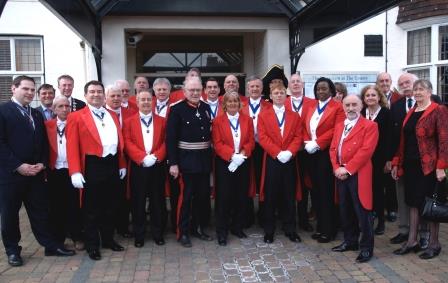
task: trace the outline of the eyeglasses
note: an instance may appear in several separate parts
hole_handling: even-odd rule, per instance
[[[201,93],[202,91],[202,89],[185,89],[189,92],[194,93]]]

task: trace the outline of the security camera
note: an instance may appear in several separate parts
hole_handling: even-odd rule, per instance
[[[143,39],[143,34],[137,33],[139,34],[130,35],[128,38],[127,43],[130,45],[135,45]]]

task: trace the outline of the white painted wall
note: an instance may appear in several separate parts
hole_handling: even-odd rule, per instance
[[[244,71],[249,75],[255,74],[262,75],[273,64],[283,64],[289,76],[289,35],[287,19],[273,18],[227,17],[106,17],[102,22],[103,44],[102,77],[105,84],[111,83],[117,79],[124,78],[130,79],[129,68],[126,67],[126,49],[125,30],[129,29],[150,32],[158,32],[162,33],[171,32],[190,34],[212,33],[216,36],[220,33],[241,33],[244,37]]]
[[[43,36],[45,72],[45,82],[51,84],[57,88],[57,77],[63,74],[68,74],[75,78],[75,87],[73,96],[78,98],[83,99],[83,86],[89,80],[97,78],[95,64],[92,65],[92,56],[90,47],[86,45],[84,50],[79,43],[83,40],[77,35],[63,22],[37,0],[20,1],[16,0],[9,0],[6,5],[0,18],[0,35],[36,35]]]
[[[395,24],[398,12],[398,7],[378,15],[351,28],[307,48],[300,60],[298,66],[298,71],[304,74],[333,74],[350,73],[355,74],[378,73],[387,70],[392,76],[395,85],[397,79],[406,63],[406,32]],[[383,35],[383,42],[386,42],[386,25],[387,29],[388,44],[383,44],[383,56],[379,57],[364,57],[364,35]],[[387,69],[386,66],[386,47],[387,49]]]

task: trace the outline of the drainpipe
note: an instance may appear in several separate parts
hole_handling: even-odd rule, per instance
[[[386,10],[385,13],[386,20],[385,23],[385,72],[388,72],[388,10]]]

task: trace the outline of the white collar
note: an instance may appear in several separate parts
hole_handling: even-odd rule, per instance
[[[252,98],[250,98],[250,103],[252,104],[256,104],[260,103],[261,99],[261,97],[255,100]]]

